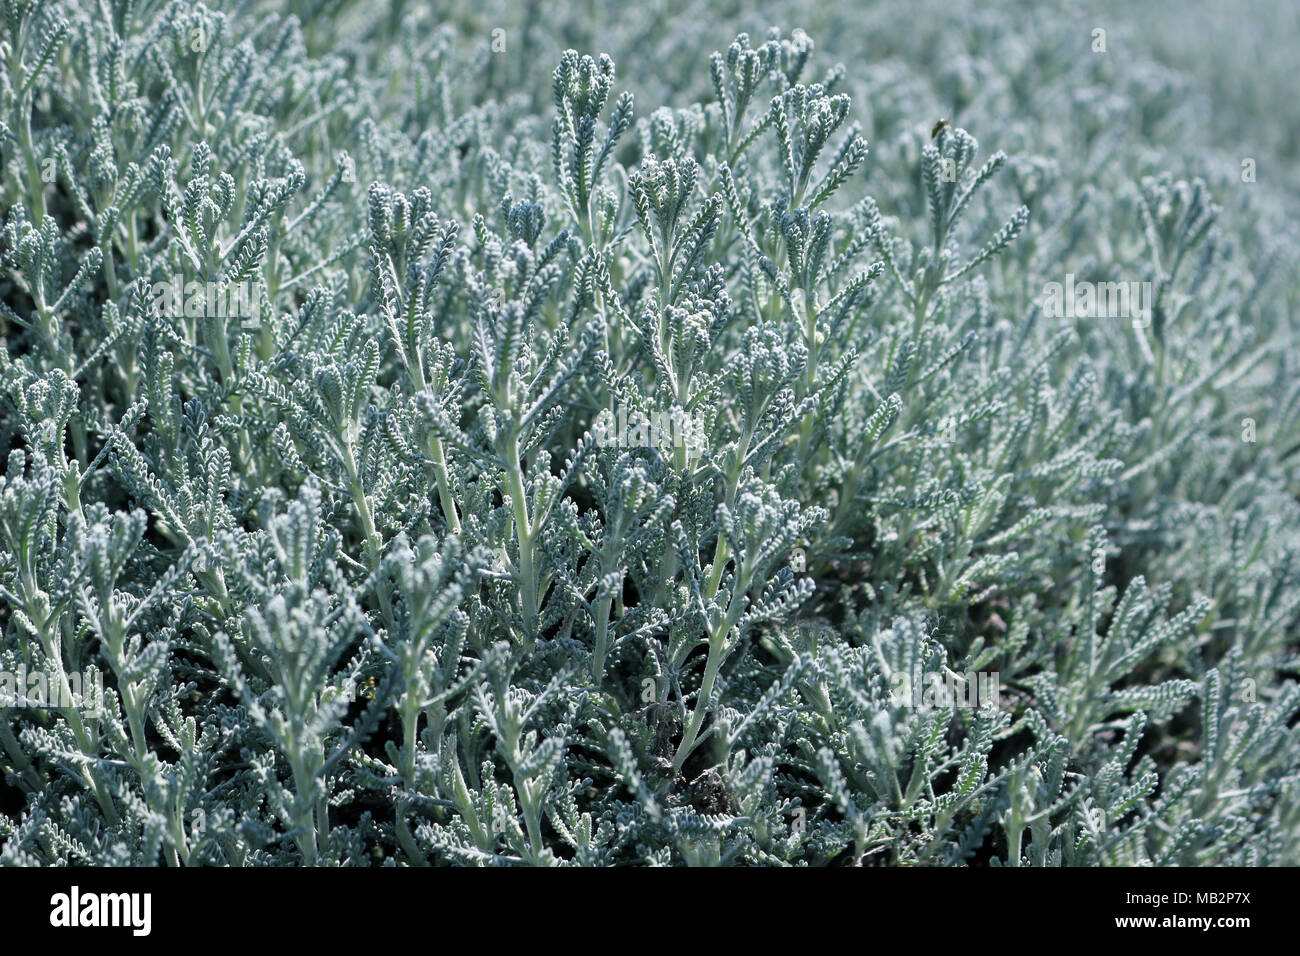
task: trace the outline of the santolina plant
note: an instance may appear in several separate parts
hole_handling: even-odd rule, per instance
[[[673,15],[619,4],[453,4],[440,22],[427,6],[253,2],[0,0],[0,336],[0,674],[24,676],[0,697],[0,861],[15,865],[1192,865],[1300,863],[1300,377],[1296,376],[1294,155],[1270,132],[1247,148],[1223,136],[1212,93],[1166,65],[1131,23],[1104,12],[1052,14],[1012,1],[982,12],[771,3],[758,12],[694,6]],[[1188,148],[1191,129],[1221,136],[1216,147]]]

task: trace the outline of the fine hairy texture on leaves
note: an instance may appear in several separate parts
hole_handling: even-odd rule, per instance
[[[1246,107],[1221,111],[1138,30],[1010,0],[978,13],[941,4],[766,4],[474,3],[140,0],[0,0],[0,863],[8,865],[901,865],[1300,865],[1300,358],[1293,318],[1299,301],[1295,144],[1274,128],[1244,162]]]

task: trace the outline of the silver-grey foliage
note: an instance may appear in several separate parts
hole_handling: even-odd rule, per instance
[[[671,22],[629,4],[456,4],[441,25],[419,4],[0,0],[1,330],[0,629],[0,860],[12,865],[1299,864],[1300,382],[1291,316],[1297,303],[1295,199],[1224,152],[1188,158],[1179,130],[1210,127],[1207,103],[1115,21],[1100,52],[1089,21],[1012,2],[978,15],[767,5],[772,20],[826,31],[845,64],[725,3],[684,6]],[[1086,309],[1052,307],[1051,285],[1099,291]]]

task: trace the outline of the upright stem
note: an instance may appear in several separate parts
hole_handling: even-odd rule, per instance
[[[696,703],[679,746],[672,762],[672,769],[674,777],[679,773],[686,760],[694,750],[707,708],[706,703],[712,693],[722,661],[725,636],[725,630],[722,636],[724,640],[717,640],[714,635],[710,635],[708,656],[704,676]]]
[[[610,648],[609,629],[610,613],[613,601],[612,593],[600,599],[597,603],[595,618],[595,637],[592,661],[592,671],[593,679],[598,686],[603,679],[606,660]]]
[[[34,150],[31,128],[31,95],[29,92],[18,106],[22,115],[19,132],[21,148],[23,153],[29,180],[28,197],[32,200],[35,224],[39,225],[46,215],[44,188]]]
[[[351,483],[354,503],[360,519],[365,540],[365,552],[367,567],[372,573],[376,573],[376,591],[385,621],[391,631],[394,623],[390,589],[387,581],[377,573],[380,565],[382,543],[374,522],[372,508],[359,479],[355,477]]]
[[[806,312],[805,333],[808,358],[806,366],[803,398],[811,394],[816,390],[816,379],[819,362],[819,345],[817,341],[817,312],[811,300],[812,292],[805,292],[805,308]],[[799,458],[800,462],[807,462],[812,433],[814,416],[810,413],[804,417],[800,427]]]
[[[450,531],[454,535],[460,535],[462,528],[454,498],[451,494],[444,447],[440,438],[433,437],[430,442],[430,452],[438,491],[439,501]]]
[[[695,748],[703,722],[709,710],[708,705],[726,650],[726,636],[739,617],[743,607],[744,596],[749,587],[750,571],[742,555],[741,566],[737,571],[736,583],[725,614],[721,616],[710,632],[708,640],[708,655],[701,687],[682,739],[672,762],[672,772],[676,775]],[[715,557],[714,572],[710,577],[706,590],[707,600],[716,595],[721,576],[720,569],[729,557],[729,548],[720,533]]]
[[[518,551],[518,567],[521,590],[521,609],[525,626],[524,647],[531,647],[537,633],[539,612],[539,598],[534,549],[536,529],[532,527],[524,481],[519,445],[518,427],[516,426],[509,437],[506,456],[508,488],[516,531]]]

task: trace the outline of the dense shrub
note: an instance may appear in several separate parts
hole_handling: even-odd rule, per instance
[[[1248,145],[1230,137],[1270,120],[1240,92],[1233,127],[1217,117],[1221,87],[1176,71],[1134,23],[1005,3],[992,12],[774,5],[456,4],[441,23],[426,5],[298,2],[3,0],[0,499],[0,859],[12,864],[1270,864],[1299,862],[1300,382],[1291,316],[1297,303],[1295,203],[1278,171],[1295,169],[1294,136],[1273,128]]]

